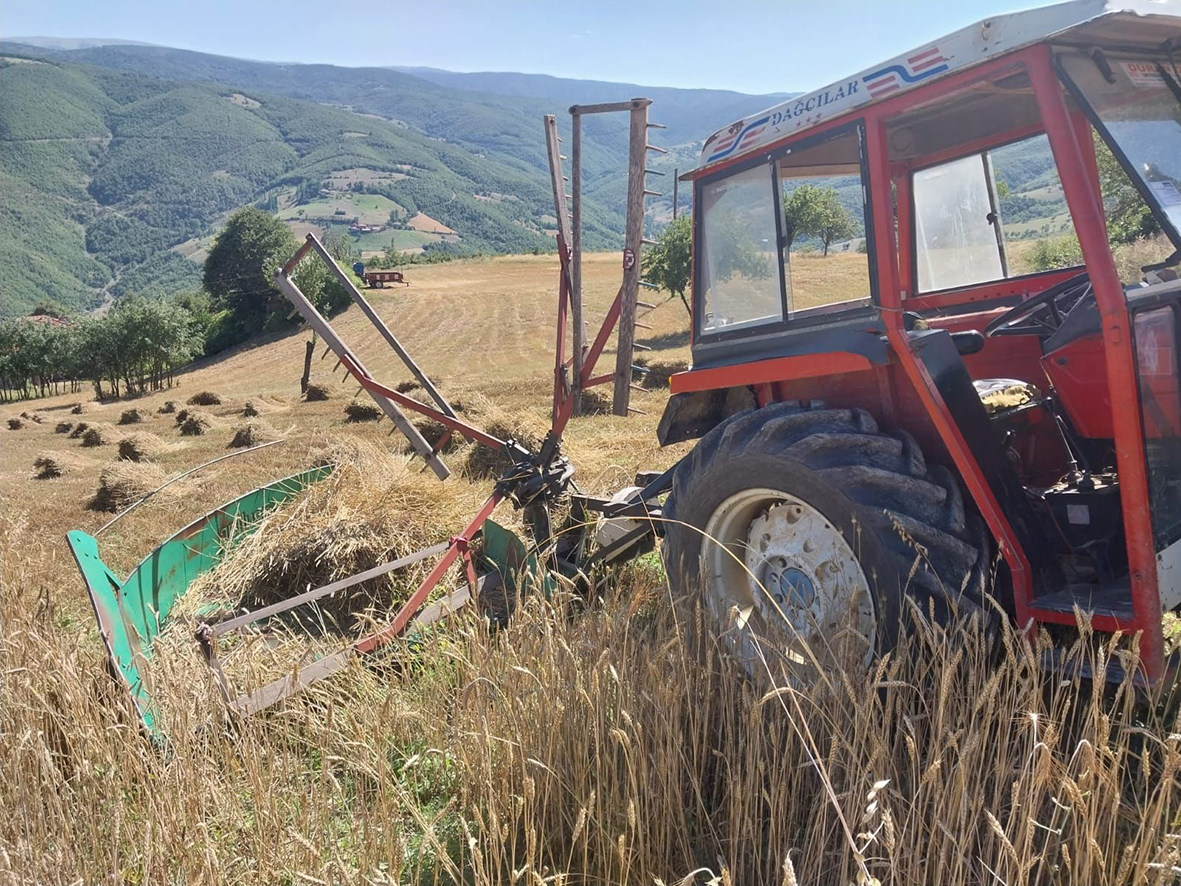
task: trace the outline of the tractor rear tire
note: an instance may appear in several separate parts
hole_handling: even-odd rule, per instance
[[[908,596],[940,623],[980,609],[984,623],[993,620],[993,609],[984,603],[989,573],[989,541],[979,517],[966,509],[957,479],[943,466],[928,467],[916,442],[907,433],[885,434],[865,410],[811,408],[790,401],[736,414],[707,433],[677,469],[664,513],[666,523],[663,556],[674,595],[684,601],[700,600],[706,617],[729,638],[729,645],[750,669],[762,652],[750,635],[767,637],[787,630],[789,658],[803,665],[790,646],[835,649],[837,638],[865,662],[895,645]]]

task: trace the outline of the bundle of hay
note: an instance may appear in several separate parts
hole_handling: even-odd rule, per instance
[[[190,410],[180,425],[180,433],[185,436],[198,436],[203,435],[217,423],[214,416],[208,413],[196,410]]]
[[[89,408],[87,404],[81,403],[77,403],[70,410],[71,414],[78,415],[85,413]]]
[[[204,391],[196,393],[186,401],[187,405],[194,406],[205,406],[220,405],[222,402],[221,398],[217,393],[210,391]]]
[[[581,395],[581,414],[586,415],[611,414],[613,405],[611,398],[597,389],[593,388],[583,391]]]
[[[119,425],[127,425],[131,424],[142,423],[148,415],[145,412],[137,408],[133,408],[122,412],[118,422]]]
[[[455,451],[468,441],[457,431],[448,435],[448,428],[421,414],[405,411],[411,422],[431,447],[437,452],[446,454]],[[478,412],[481,405],[486,405],[486,401],[480,399],[471,404],[464,401],[451,401],[452,409],[466,421],[478,427],[483,427]],[[415,454],[413,447],[407,440],[404,449],[407,454]],[[448,442],[442,443],[445,437]]]
[[[175,417],[174,419],[177,426],[181,425],[187,418],[189,414],[189,409],[182,409],[175,413]]]
[[[463,484],[441,484],[415,466],[390,457],[377,446],[354,438],[336,445],[322,455],[337,465],[332,475],[265,517],[257,531],[234,547],[216,568],[198,580],[186,595],[186,606],[216,604],[253,608],[273,603],[425,548],[447,538],[466,522],[474,505],[473,490]],[[435,561],[429,558],[418,565],[355,586],[290,613],[305,628],[354,629],[357,616],[371,608],[382,615],[406,600]]]
[[[55,429],[55,433],[69,433],[74,426],[74,423],[69,421],[61,421],[56,424]]]
[[[69,473],[75,472],[88,463],[84,459],[71,452],[44,452],[33,461],[36,479],[48,479],[57,478]]]
[[[228,448],[240,448],[254,446],[280,439],[282,435],[273,427],[265,421],[255,420],[246,423],[236,428],[234,436],[230,443]]]
[[[119,442],[118,446],[119,458],[137,463],[155,458],[165,450],[165,443],[155,435],[148,432],[137,432],[124,437]]]
[[[177,410],[177,403],[172,400],[168,400],[157,409],[157,414],[174,414]]]
[[[344,410],[347,416],[347,420],[351,422],[357,422],[376,421],[381,419],[383,415],[381,411],[375,404],[358,402],[354,401],[346,406]]]
[[[77,439],[83,436],[90,426],[88,422],[80,421],[75,425],[73,429],[69,434],[69,439]]]
[[[39,424],[43,423],[45,421],[45,417],[39,413],[35,412],[31,413],[27,412],[21,412],[20,417],[32,422]]]
[[[107,445],[113,442],[117,436],[114,426],[106,423],[95,423],[89,425],[81,437],[83,447],[92,448]]]
[[[671,376],[688,370],[687,362],[678,360],[670,361],[659,361],[648,363],[643,358],[639,358],[635,361],[637,366],[642,366],[646,371],[633,373],[637,381],[644,388],[653,390],[669,388]]]
[[[256,417],[261,414],[257,406],[253,400],[248,400],[245,404],[242,413],[243,417]]]
[[[19,430],[25,427],[25,423],[20,417],[12,417],[7,420],[8,429],[13,430]]]
[[[408,394],[421,389],[421,384],[416,380],[404,380],[395,385],[395,391],[402,394]]]
[[[89,507],[95,510],[112,511],[122,510],[156,489],[166,482],[167,477],[161,468],[149,462],[143,463],[135,463],[123,461],[114,461],[104,466],[100,473],[98,490]]]
[[[530,421],[530,416],[509,413],[482,397],[477,397],[468,410],[479,417],[473,423],[495,437],[504,440],[513,439],[524,446],[535,451],[539,448],[542,436],[537,430],[535,421]],[[469,443],[466,447],[467,451],[459,468],[459,472],[470,479],[497,479],[512,467],[512,462],[502,451],[477,443]]]
[[[306,402],[321,401],[325,401],[330,399],[331,394],[329,386],[314,383],[309,384],[305,396]]]

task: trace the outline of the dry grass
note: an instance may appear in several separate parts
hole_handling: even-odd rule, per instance
[[[101,469],[97,491],[90,504],[91,509],[102,511],[120,511],[165,483],[167,476],[160,467],[150,462],[136,463],[124,461],[114,461],[107,464]]]
[[[330,478],[313,487],[301,500],[267,517],[259,529],[194,588],[186,607],[213,601],[254,608],[359,572],[447,539],[454,527],[463,523],[473,507],[472,491],[457,484],[444,485],[369,443],[351,441],[323,453],[321,460],[337,465]],[[315,620],[322,615],[334,623],[349,624],[361,612],[379,604],[386,609],[400,601],[423,573],[421,568],[365,582],[321,602]]]
[[[378,421],[383,417],[383,413],[375,404],[355,401],[345,406],[345,413],[349,422],[357,422]]]
[[[685,371],[689,368],[687,361],[656,361],[648,362],[646,358],[636,358],[635,365],[644,367],[646,372],[635,372],[636,381],[645,388],[653,390],[662,389],[668,389],[672,375]]]
[[[187,410],[184,420],[179,423],[180,433],[184,436],[202,436],[217,424],[217,419],[212,414],[197,410]]]
[[[229,445],[230,448],[242,448],[270,442],[280,439],[283,435],[267,422],[260,420],[252,420],[236,428],[234,435]]]
[[[331,399],[331,391],[329,386],[312,382],[308,387],[305,396],[305,401],[310,402],[325,401]]]
[[[186,402],[188,406],[208,406],[219,405],[223,402],[221,396],[215,392],[206,390],[197,393],[190,397]]]
[[[121,438],[118,445],[119,458],[135,462],[140,462],[154,459],[164,452],[166,445],[159,437],[149,432],[137,432]]]
[[[35,471],[34,476],[40,480],[58,478],[75,472],[89,464],[87,460],[72,452],[54,451],[40,454],[33,462]]]
[[[107,674],[85,593],[61,536],[68,527],[94,532],[110,515],[83,509],[95,482],[85,470],[41,484],[27,470],[48,434],[31,429],[4,437],[0,484],[0,883],[278,883],[651,884],[703,883],[845,885],[866,882],[857,857],[882,884],[1168,884],[1177,876],[1181,733],[1171,698],[1137,708],[1129,685],[1097,689],[1075,678],[1047,679],[1010,631],[993,657],[972,632],[925,627],[868,675],[835,673],[830,693],[794,694],[775,670],[751,681],[707,643],[695,643],[696,619],[674,620],[655,555],[614,572],[602,587],[605,600],[578,611],[564,597],[531,601],[508,628],[492,636],[470,613],[404,647],[406,667],[356,666],[264,715],[226,729],[205,729],[222,711],[182,620],[173,633],[191,657],[161,660],[153,673],[170,713],[165,753],[139,738]],[[199,492],[148,501],[101,536],[103,556],[121,576],[167,535],[217,503],[311,464],[317,445],[332,441],[347,464],[339,477],[273,515],[274,526],[228,560],[241,571],[205,591],[213,603],[285,596],[394,551],[454,535],[490,489],[488,481],[437,483],[418,461],[402,464],[401,442],[384,423],[341,424],[340,403],[312,403],[292,411],[288,442],[210,468]],[[413,298],[375,291],[369,297],[424,368],[450,381],[444,393],[480,412],[484,396],[506,420],[536,432],[548,423],[556,259],[545,256],[416,267]],[[635,391],[633,402],[648,414],[628,419],[594,415],[572,421],[564,443],[586,491],[605,493],[629,482],[636,468],[666,468],[685,448],[659,449],[653,432],[667,394]],[[291,336],[240,350],[181,379],[187,390],[218,389],[231,403],[272,396],[298,401],[303,337]],[[405,374],[355,309],[333,323],[379,380],[398,385]],[[686,359],[683,309],[676,302],[649,317],[653,362]],[[593,326],[619,285],[618,254],[588,258],[583,285]],[[226,434],[181,440],[158,458],[170,476],[225,452]],[[396,451],[373,469],[352,468],[364,446]],[[1110,653],[1088,641],[1075,652],[1100,670]],[[389,584],[371,589],[382,608],[405,590]],[[97,404],[91,421],[114,422],[122,406]],[[845,255],[808,266],[836,274]],[[273,637],[254,633],[242,646],[264,647]],[[75,403],[78,394],[47,400],[45,407]]]
[[[82,447],[91,448],[108,445],[114,442],[119,436],[114,425],[99,422],[89,424],[85,431],[81,436]]]
[[[125,425],[143,423],[150,415],[142,410],[137,408],[133,408],[122,412],[118,421],[118,425]]]

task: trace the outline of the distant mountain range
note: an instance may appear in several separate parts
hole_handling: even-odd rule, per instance
[[[717,128],[783,98],[709,90],[682,90],[521,74],[267,63],[115,40],[30,38],[0,43],[0,283],[0,317],[23,314],[46,299],[79,310],[131,292],[157,296],[199,285],[201,258],[222,219],[240,205],[255,204],[277,213],[298,230],[340,233],[369,254],[387,249],[513,252],[552,249],[553,212],[540,116],[555,112],[566,127],[568,105],[643,96],[653,98],[652,120],[668,127],[652,131],[652,141],[670,150],[651,164],[662,171],[692,166],[702,139]],[[588,120],[584,130],[585,221],[588,248],[618,246],[622,227],[627,120],[622,114]],[[656,223],[672,212],[668,196],[648,205]]]

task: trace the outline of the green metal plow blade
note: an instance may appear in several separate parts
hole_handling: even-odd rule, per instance
[[[122,582],[101,560],[96,539],[83,531],[69,531],[66,538],[85,582],[108,657],[110,669],[128,690],[143,726],[152,738],[164,738],[152,699],[149,669],[145,667],[152,657],[152,644],[163,628],[174,605],[196,578],[214,568],[228,549],[255,530],[263,513],[331,473],[331,465],[310,469],[256,489],[221,506],[185,527],[154,550]]]

